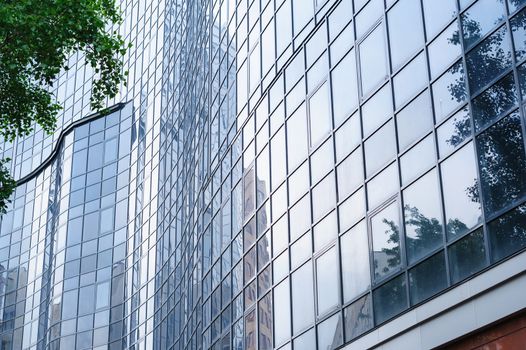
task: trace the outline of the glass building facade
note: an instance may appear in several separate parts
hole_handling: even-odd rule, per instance
[[[125,60],[129,74],[127,87],[107,106],[116,106],[107,117],[89,113],[90,82],[93,76],[80,54],[70,58],[70,70],[59,77],[54,91],[64,107],[55,135],[46,135],[40,130],[13,143],[0,142],[15,178],[22,179],[7,213],[0,217],[0,349],[286,349],[343,349],[386,325],[396,325],[403,316],[526,251],[526,117],[526,0],[121,0],[125,21],[119,30],[133,46]]]

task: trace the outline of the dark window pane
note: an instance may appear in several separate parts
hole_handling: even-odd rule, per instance
[[[367,331],[373,327],[373,318],[372,309],[371,298],[370,294],[368,294],[356,301],[344,310],[345,326],[346,341],[349,341],[362,334]]]
[[[513,74],[508,74],[507,76],[489,88],[473,100],[472,105],[473,117],[476,131],[480,130],[499,117],[502,113],[507,111],[516,105],[517,105],[518,101]]]
[[[526,64],[524,64],[518,67],[518,72],[520,88],[522,99],[525,100],[526,98]]]
[[[469,276],[483,268],[486,264],[484,238],[482,229],[479,229],[452,245],[449,250],[449,257],[450,271],[452,282],[455,283]]]
[[[477,47],[466,55],[467,62],[468,76],[470,87],[470,91],[472,95],[479,91],[499,75],[511,66],[512,61],[509,34],[505,26],[503,27],[487,38]]]
[[[526,194],[526,163],[523,139],[521,129],[520,115],[516,112],[503,119],[480,135],[477,139],[477,146],[479,150],[479,164],[485,212],[490,214],[503,208],[510,203],[522,197]]]
[[[373,294],[374,311],[376,324],[380,324],[404,310],[408,305],[406,295],[406,284],[405,275],[402,274],[374,291]]]
[[[463,30],[464,42],[466,49],[470,47],[493,28],[504,18],[505,12],[505,8],[502,0],[479,0],[461,16],[461,21]]]
[[[430,297],[447,287],[447,279],[444,253],[442,250],[441,252],[426,260],[411,270],[409,272],[410,295],[412,304],[416,304]]]
[[[518,62],[519,61],[526,57],[526,10],[523,10],[520,12],[510,20],[511,30],[512,30],[515,49],[515,54]]]
[[[322,323],[318,325],[318,349],[330,350],[336,348],[343,343],[342,324],[341,315],[342,314],[338,313],[326,320]]]
[[[404,205],[404,217],[406,236],[406,244],[409,263],[413,262],[437,248],[443,242],[442,225],[442,218],[440,206],[440,196],[438,190],[438,183],[436,170],[432,170],[409,187],[403,191]]]
[[[371,227],[373,243],[372,245],[374,261],[374,273],[376,279],[384,276],[399,268],[401,264],[399,225],[399,208],[397,202],[393,202],[377,214],[371,218]]]
[[[526,247],[526,205],[522,205],[491,222],[488,226],[491,244],[492,260],[497,261]]]
[[[466,233],[472,228],[481,222],[481,211],[476,170],[475,156],[472,141],[445,161],[441,165],[442,185],[446,218],[446,228],[448,239],[452,239],[460,236]]]

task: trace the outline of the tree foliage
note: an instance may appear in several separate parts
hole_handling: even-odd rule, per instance
[[[67,65],[68,57],[75,52],[84,52],[86,63],[92,66],[96,75],[93,81],[91,95],[91,107],[95,110],[102,110],[106,97],[113,97],[117,94],[120,83],[124,81],[126,75],[121,58],[128,48],[117,31],[111,29],[113,25],[121,23],[122,19],[114,0],[0,0],[0,134],[5,140],[12,141],[18,136],[31,134],[35,122],[46,132],[52,132],[55,127],[56,117],[61,108],[59,102],[55,100],[50,88],[60,72],[69,69]],[[7,172],[4,160],[0,165],[0,211],[2,207],[1,198],[9,193],[9,185],[13,183]]]

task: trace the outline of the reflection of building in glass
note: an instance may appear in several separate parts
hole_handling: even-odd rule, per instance
[[[507,330],[519,327],[514,314],[526,308],[522,295],[526,254],[526,171],[524,102],[526,95],[526,8],[523,0],[184,0],[123,1],[123,32],[134,47],[126,61],[130,79],[108,116],[90,115],[87,93],[93,72],[84,68],[82,54],[71,57],[70,71],[61,75],[56,84],[57,97],[65,104],[54,136],[39,131],[14,143],[1,142],[2,155],[13,159],[10,165],[15,178],[22,179],[8,212],[0,218],[0,347],[4,349],[316,349],[393,347],[400,348],[434,348],[490,325],[492,331],[477,337],[496,347],[502,341],[517,342],[520,332],[499,333],[493,323],[511,316]]]

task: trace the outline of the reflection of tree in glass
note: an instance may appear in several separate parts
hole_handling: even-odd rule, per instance
[[[492,213],[504,207],[508,204],[522,197],[526,194],[526,163],[520,116],[517,111],[497,123],[477,138],[477,144],[479,151],[479,156],[480,177],[485,208],[486,213]]]
[[[526,187],[524,153],[520,128],[520,121],[517,116],[513,118],[507,118],[499,123],[499,127],[493,127],[478,139],[480,172],[486,211],[491,212],[500,208],[504,202],[518,198],[524,191]],[[467,55],[467,61],[470,83],[474,86],[482,86],[495,78],[495,76],[509,67],[511,63],[511,57],[510,53],[501,49],[501,42],[507,38],[506,31],[501,29],[487,38]],[[512,89],[507,81],[503,80],[503,84],[495,85],[490,93],[481,95],[476,108],[487,118],[496,118],[501,111],[501,105],[514,105],[515,97],[509,93]],[[479,23],[468,18],[464,18],[462,25],[464,36],[470,42],[478,41],[482,36]],[[456,146],[459,140],[463,140],[471,134],[471,130],[469,126],[470,120],[464,119],[457,122],[455,131],[447,142]],[[466,93],[464,78],[455,80],[448,88],[453,98],[460,102],[465,98]],[[466,190],[473,202],[480,202],[477,181]],[[455,45],[460,45],[461,41],[460,35],[457,31],[449,41]],[[522,0],[510,0],[514,5],[519,6]],[[514,25],[526,25],[518,20]]]
[[[401,257],[399,227],[394,221],[383,218],[382,222],[390,228],[384,231],[385,235],[388,236],[387,242],[392,248],[383,247],[380,251],[374,251],[374,259],[375,277],[379,277],[388,273],[394,268],[399,266],[401,262]],[[378,265],[383,265],[383,268],[379,271],[380,266]]]
[[[437,246],[435,245],[442,240],[442,226],[440,222],[437,218],[427,218],[425,215],[421,214],[417,207],[411,207],[405,204],[404,209],[405,220],[406,226],[410,226],[414,227],[415,237],[406,236],[406,245],[409,256],[415,256],[420,254],[420,252],[428,252]]]

